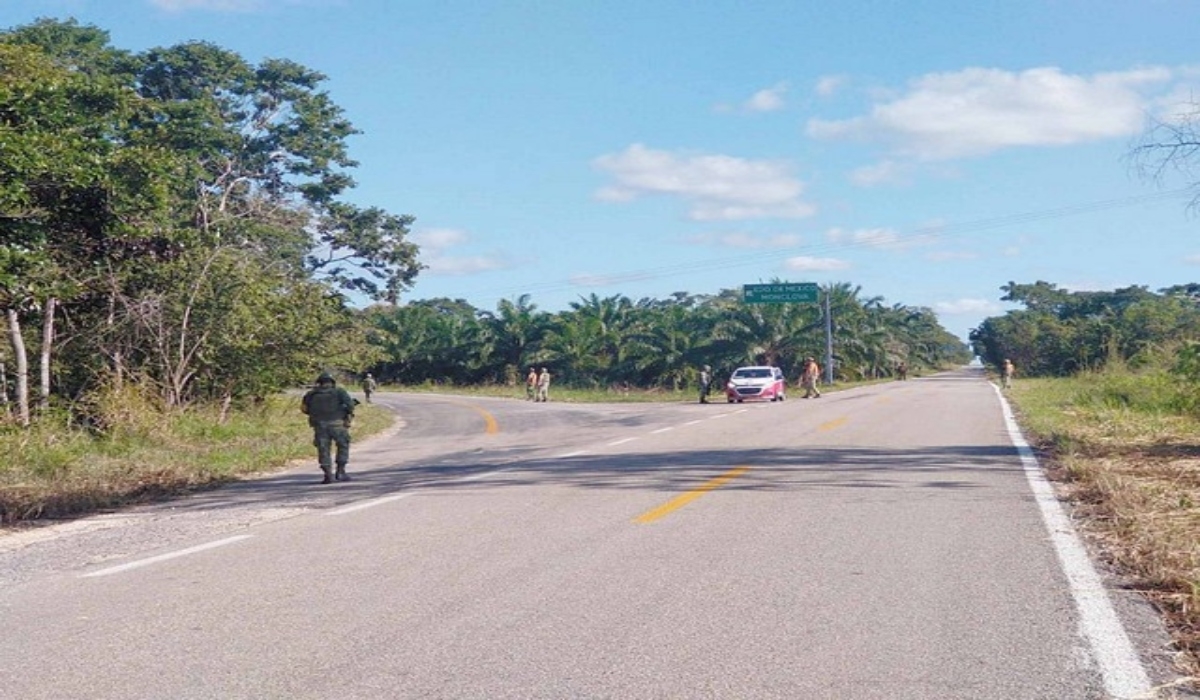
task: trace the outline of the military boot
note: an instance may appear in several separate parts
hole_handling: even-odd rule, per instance
[[[332,471],[331,467],[322,465],[321,468],[323,472],[323,480],[319,483],[324,484],[329,484],[333,482],[332,475]]]
[[[349,481],[350,477],[345,473],[345,464],[338,464],[336,470],[335,477],[337,481]]]

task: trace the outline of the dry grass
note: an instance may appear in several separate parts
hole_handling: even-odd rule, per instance
[[[1098,381],[1095,377],[1067,380],[1034,380],[1018,383],[1010,393],[1024,429],[1042,452],[1051,473],[1073,505],[1084,535],[1096,544],[1108,562],[1160,609],[1175,641],[1180,671],[1195,681],[1200,677],[1200,421],[1196,416],[1104,400],[1093,400],[1102,387],[1089,387],[1078,384]]]
[[[297,457],[313,456],[311,432],[298,408],[298,397],[278,396],[261,405],[236,412],[225,422],[216,410],[202,408],[166,415],[133,400],[123,403],[136,408],[121,411],[109,430],[98,433],[42,421],[29,429],[0,428],[0,450],[6,457],[0,464],[0,526],[42,519],[66,518],[177,496],[197,489],[210,488],[248,474],[281,468]],[[354,435],[360,438],[378,432],[394,422],[391,412],[374,406],[361,406],[356,418]]]

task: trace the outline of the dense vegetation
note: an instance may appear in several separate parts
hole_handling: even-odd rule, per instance
[[[356,132],[320,87],[324,76],[290,61],[273,59],[253,66],[234,53],[200,41],[133,54],[110,47],[106,31],[70,22],[43,20],[0,34],[0,302],[7,324],[16,423],[31,423],[30,393],[44,409],[55,400],[71,407],[77,417],[103,428],[108,419],[97,411],[105,393],[136,383],[167,408],[264,396],[308,376],[321,364],[357,364],[364,337],[342,293],[353,292],[380,300],[395,300],[419,271],[416,247],[404,239],[411,218],[347,204],[338,198],[353,185],[345,139]],[[29,386],[31,351],[39,356],[40,380],[36,393]]]
[[[694,384],[700,365],[709,364],[720,374],[746,364],[773,364],[794,377],[804,356],[824,357],[826,338],[823,304],[743,304],[740,290],[726,290],[715,296],[676,295],[667,300],[591,296],[572,303],[567,311],[555,314],[539,311],[527,296],[501,301],[495,312],[481,311],[462,301],[441,300],[414,302],[401,307],[375,306],[363,312],[372,329],[370,341],[379,351],[374,373],[388,382],[411,384],[431,381],[457,384],[516,383],[530,365],[545,366],[561,381],[576,387],[627,387],[677,389]],[[863,298],[860,289],[844,283],[822,288],[829,297],[836,377],[853,380],[891,376],[901,361],[915,368],[935,368],[967,363],[971,359],[964,344],[939,325],[933,312],[926,308],[885,305],[880,298]]]
[[[991,366],[999,365],[1005,358],[1012,359],[1023,375],[1065,377],[1115,364],[1122,367],[1178,366],[1182,375],[1200,377],[1200,373],[1188,368],[1186,360],[1196,352],[1190,348],[1191,340],[1200,339],[1200,284],[1192,283],[1168,287],[1155,293],[1137,286],[1111,291],[1068,292],[1050,283],[1039,281],[1033,284],[1010,283],[1002,288],[1003,300],[1022,304],[1025,308],[987,319],[970,335],[974,353]]]

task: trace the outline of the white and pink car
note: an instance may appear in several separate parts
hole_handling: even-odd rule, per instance
[[[786,383],[781,369],[770,366],[747,366],[736,369],[729,378],[726,387],[726,396],[729,403],[758,400],[782,401],[786,399]]]

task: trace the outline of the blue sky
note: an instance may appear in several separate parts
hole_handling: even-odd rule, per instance
[[[459,297],[484,310],[527,293],[540,310],[559,311],[589,295],[666,298],[676,292],[711,294],[761,281],[848,282],[886,303],[931,307],[948,330],[963,337],[984,318],[1015,307],[999,302],[1002,284],[1043,280],[1074,290],[1182,284],[1200,277],[1200,222],[1182,191],[1187,179],[1147,180],[1127,157],[1148,123],[1200,97],[1199,4],[1193,0],[1002,0],[845,0],[841,2],[686,0],[521,1],[397,0],[0,0],[0,26],[11,27],[42,17],[73,18],[109,30],[114,45],[133,51],[204,39],[250,59],[289,58],[329,76],[325,87],[361,133],[350,142],[358,185],[348,199],[417,218],[412,232],[427,266],[406,298]]]

